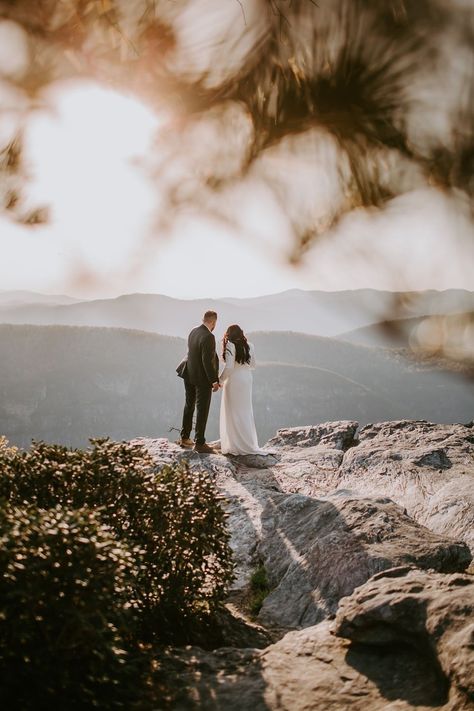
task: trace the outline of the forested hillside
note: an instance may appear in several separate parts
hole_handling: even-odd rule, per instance
[[[180,428],[183,399],[182,383],[175,373],[175,366],[187,350],[183,339],[123,329],[76,327],[0,325],[0,432],[16,444],[27,446],[32,438],[80,446],[87,442],[88,437],[108,435],[116,439],[128,439],[135,436],[174,436],[173,427]],[[258,366],[254,374],[254,408],[260,443],[265,442],[279,427],[351,418],[366,422],[409,417],[443,422],[471,420],[474,409],[473,386],[460,376],[444,373],[405,361],[398,351],[364,347],[327,338],[291,333],[260,333],[249,335],[256,347]],[[208,428],[208,439],[218,438],[219,393],[213,397]]]

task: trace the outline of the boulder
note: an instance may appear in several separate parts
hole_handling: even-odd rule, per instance
[[[448,685],[440,675],[435,664],[410,646],[379,649],[372,646],[354,645],[333,635],[331,622],[326,621],[316,626],[290,633],[264,650],[225,648],[210,652],[194,647],[167,650],[159,660],[159,686],[167,691],[166,705],[162,703],[159,707],[181,711],[205,710],[210,711],[324,711],[429,711],[467,711],[468,705],[451,706]]]
[[[347,450],[358,444],[358,423],[354,420],[336,422],[328,422],[316,425],[279,429],[277,433],[265,446],[278,460],[271,468],[271,474],[279,489],[287,493],[299,493],[311,496],[324,495],[337,488],[339,470]]]
[[[282,639],[262,650],[253,648],[239,649],[228,647],[208,652],[196,647],[168,649],[159,655],[157,663],[159,688],[166,691],[166,701],[159,707],[182,711],[205,709],[209,711],[316,711],[329,709],[333,711],[429,711],[472,711],[474,704],[474,647],[473,643],[474,581],[473,576],[424,571],[404,566],[379,573],[342,600],[335,621],[325,621],[315,626],[286,634]]]
[[[349,488],[369,496],[388,496],[405,508],[410,515],[434,532],[466,540],[474,553],[474,430],[471,426],[459,424],[436,424],[424,421],[402,420],[368,425],[360,430],[358,445],[345,452],[337,475],[336,488]]]
[[[341,451],[345,451],[358,443],[357,433],[359,428],[358,422],[350,420],[344,421],[328,422],[309,426],[288,428],[279,429],[276,435],[268,441],[266,447],[274,447],[286,449],[296,447],[313,447],[317,445],[321,445],[327,448]]]
[[[445,575],[414,569],[408,571],[403,568],[379,573],[360,587],[349,597],[342,599],[336,617],[335,634],[357,643],[385,648],[403,644],[413,647],[418,653],[439,666],[446,683],[455,690],[457,698],[474,703],[474,577],[470,575],[453,574]]]
[[[467,545],[435,534],[417,523],[389,498],[365,498],[342,492],[319,499],[298,495],[274,494],[261,513],[262,527],[261,540],[257,552],[264,565],[273,591],[265,598],[258,620],[264,624],[290,628],[309,626],[335,614],[341,598],[349,594],[374,574],[385,569],[408,563],[448,573],[466,569],[472,558]]]

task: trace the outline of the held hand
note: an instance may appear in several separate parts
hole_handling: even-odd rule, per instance
[[[218,391],[220,386],[218,382],[216,382],[212,384],[212,392],[214,392]]]

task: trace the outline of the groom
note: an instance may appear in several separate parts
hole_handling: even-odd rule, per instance
[[[196,419],[194,451],[205,454],[215,453],[215,450],[208,446],[205,441],[205,433],[212,393],[219,389],[219,363],[216,351],[215,337],[212,333],[216,326],[217,316],[216,311],[205,311],[202,324],[191,331],[188,337],[188,351],[186,368],[184,376],[185,394],[185,403],[181,433],[181,437],[178,443],[185,447],[193,447],[193,442],[190,438],[195,407],[197,411]]]

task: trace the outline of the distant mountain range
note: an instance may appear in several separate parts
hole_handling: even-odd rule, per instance
[[[0,432],[20,446],[28,446],[32,437],[82,447],[89,437],[109,435],[115,439],[129,439],[136,436],[178,436],[184,399],[182,381],[175,375],[175,366],[186,351],[185,339],[125,329],[86,327],[21,325],[0,325]],[[406,418],[432,420],[436,422],[470,421],[474,411],[474,389],[471,382],[456,374],[441,372],[430,366],[404,360],[399,351],[366,347],[330,338],[287,332],[257,332],[249,335],[256,348],[258,366],[254,374],[254,411],[260,443],[264,443],[279,427],[302,425],[340,419],[356,419],[363,423]],[[213,396],[208,431],[208,439],[218,438],[218,413],[221,394]]]
[[[0,323],[48,325],[67,325],[105,327],[118,327],[152,332],[164,335],[185,337],[191,328],[200,322],[203,312],[210,307],[219,313],[216,335],[220,337],[230,323],[238,323],[247,331],[292,331],[324,336],[335,336],[373,325],[388,318],[415,318],[431,314],[448,314],[474,310],[474,292],[462,290],[430,291],[402,293],[362,289],[362,290],[330,292],[293,290],[261,297],[182,300],[156,294],[131,294],[109,299],[78,301],[66,296],[48,296],[25,292],[0,292]]]
[[[62,305],[76,303],[81,300],[65,295],[58,295],[42,294],[35,292],[20,290],[16,290],[14,291],[0,291],[0,307],[15,307],[35,304]]]

